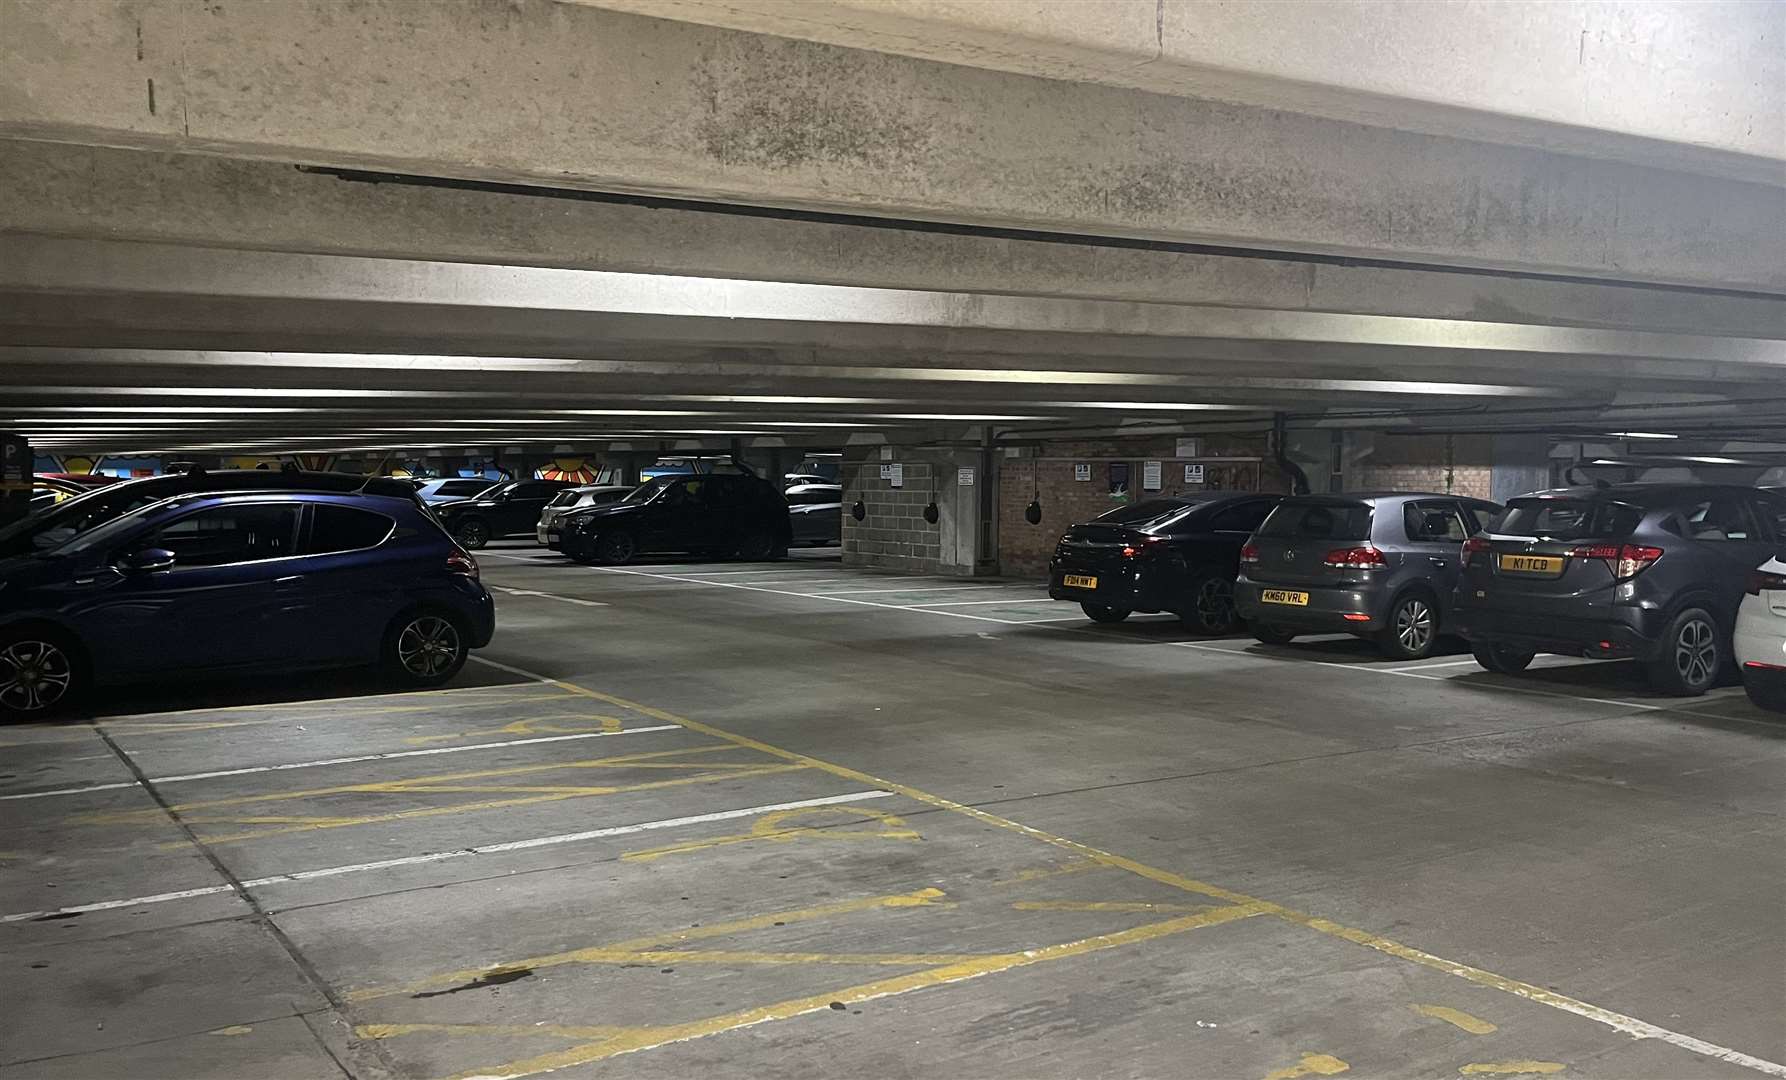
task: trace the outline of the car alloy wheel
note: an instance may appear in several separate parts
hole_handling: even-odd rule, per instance
[[[769,559],[775,550],[775,540],[766,532],[753,532],[747,536],[739,546],[738,553],[740,558],[747,561],[761,561]]]
[[[1693,618],[1682,623],[1676,635],[1673,648],[1674,664],[1682,685],[1689,688],[1708,688],[1716,678],[1719,665],[1716,630],[1707,619]]]
[[[1232,582],[1218,575],[1208,575],[1198,585],[1194,601],[1196,619],[1201,629],[1212,634],[1225,633],[1232,629],[1236,620],[1233,596],[1234,587]]]
[[[464,523],[455,530],[455,538],[464,548],[476,550],[483,547],[490,540],[490,530],[483,521],[473,520]]]
[[[597,562],[609,564],[624,564],[631,561],[637,551],[637,543],[631,534],[622,530],[617,530],[601,534],[595,542],[594,549]]]
[[[437,615],[422,615],[411,620],[398,635],[396,649],[398,659],[406,671],[418,677],[432,679],[449,670],[457,661],[460,650],[460,638],[457,628],[447,619]]]
[[[1395,642],[1408,657],[1423,656],[1430,649],[1435,633],[1434,614],[1429,602],[1417,596],[1407,598],[1397,605],[1393,617],[1393,630]]]
[[[72,685],[74,673],[70,658],[57,645],[43,640],[28,638],[11,642],[0,654],[0,706],[19,713],[46,711],[64,699]]]

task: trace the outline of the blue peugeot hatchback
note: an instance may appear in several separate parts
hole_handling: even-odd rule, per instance
[[[422,689],[446,682],[463,666],[469,649],[487,645],[494,631],[493,601],[478,579],[478,565],[411,499],[357,493],[237,492],[183,495],[136,509],[49,551],[0,561],[0,717],[18,719],[68,703],[91,685],[155,680],[196,674],[377,664],[400,685]]]

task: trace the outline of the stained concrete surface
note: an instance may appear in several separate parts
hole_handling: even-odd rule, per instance
[[[400,696],[356,676],[129,692],[105,701],[92,720],[8,728],[0,812],[0,966],[21,1003],[0,1012],[0,1076],[865,1076],[1366,1076],[1515,1075],[1698,1077],[1765,1075],[1786,1057],[1786,861],[1781,827],[1786,728],[1728,690],[1688,703],[1654,697],[1626,667],[1547,658],[1518,679],[1484,675],[1456,654],[1396,665],[1343,638],[1276,648],[1195,638],[1166,618],[1095,628],[1030,585],[922,579],[845,570],[824,554],[768,565],[654,563],[617,572],[576,567],[523,544],[501,544],[482,558],[488,582],[541,595],[499,594],[497,640],[449,691]],[[1593,1005],[1658,1027],[1640,1041],[1581,1014]]]

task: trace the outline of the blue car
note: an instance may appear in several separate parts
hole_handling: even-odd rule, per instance
[[[191,674],[378,664],[396,683],[416,689],[441,685],[460,670],[470,649],[487,645],[494,631],[493,601],[478,579],[478,566],[413,499],[356,493],[238,492],[181,495],[134,510],[49,551],[0,561],[0,716],[12,719],[48,713],[93,685],[184,677]]]

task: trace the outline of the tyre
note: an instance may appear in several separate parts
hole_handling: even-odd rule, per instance
[[[1387,626],[1375,636],[1380,653],[1389,659],[1402,660],[1424,659],[1432,654],[1438,637],[1438,614],[1430,595],[1418,591],[1400,596],[1391,607]]]
[[[1250,630],[1255,639],[1264,644],[1277,645],[1286,645],[1292,642],[1298,634],[1290,630],[1261,623],[1254,623],[1250,625]]]
[[[1760,708],[1772,711],[1786,713],[1786,678],[1777,677],[1766,679],[1757,675],[1745,674],[1744,679],[1745,692],[1752,703]]]
[[[758,530],[746,534],[739,543],[735,551],[739,558],[746,561],[765,561],[774,557],[777,550],[777,546],[774,537],[765,531]]]
[[[1189,631],[1208,635],[1224,635],[1232,632],[1238,624],[1239,620],[1234,604],[1232,579],[1218,573],[1209,572],[1196,575],[1189,587],[1190,602],[1179,617]]]
[[[1472,643],[1472,653],[1477,662],[1484,670],[1501,674],[1516,674],[1526,669],[1535,657],[1535,652],[1504,644]]]
[[[1080,606],[1087,617],[1096,623],[1111,624],[1120,623],[1129,617],[1131,611],[1127,609],[1116,608],[1111,606],[1086,602],[1082,602]]]
[[[0,720],[26,720],[48,716],[71,703],[84,686],[85,678],[73,646],[61,635],[45,630],[28,628],[0,633]]]
[[[454,531],[454,540],[467,550],[477,550],[485,546],[491,538],[491,532],[487,523],[480,519],[474,518],[458,523]]]
[[[1727,652],[1724,634],[1714,616],[1703,607],[1689,607],[1675,616],[1664,635],[1660,654],[1650,662],[1647,669],[1651,683],[1656,689],[1675,696],[1700,696],[1715,685],[1723,668]]]
[[[463,627],[455,616],[434,609],[423,609],[405,614],[394,620],[387,632],[384,644],[382,668],[393,681],[408,687],[425,688],[441,685],[458,673],[465,663],[468,652],[467,638]]]
[[[639,553],[636,538],[630,533],[624,530],[611,530],[598,536],[593,545],[593,563],[600,565],[622,565],[631,561]]]

